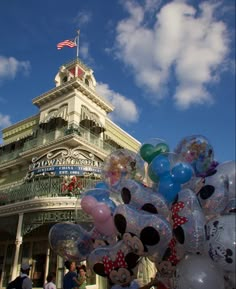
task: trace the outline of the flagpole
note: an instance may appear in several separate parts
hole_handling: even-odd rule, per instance
[[[78,34],[76,38],[77,49],[76,53],[76,57],[78,60],[79,54],[79,40],[80,30],[78,30],[77,33]]]

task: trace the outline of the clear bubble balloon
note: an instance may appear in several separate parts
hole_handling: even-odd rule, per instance
[[[223,273],[211,260],[211,259],[205,256],[195,255],[187,255],[177,264],[176,269],[176,289],[224,289],[224,278]]]
[[[226,185],[228,192],[228,198],[225,210],[223,211],[226,212],[231,212],[236,211],[236,184],[235,186],[236,180],[236,162],[232,160],[233,161],[230,161],[224,162],[218,165],[216,169],[217,169],[218,176],[222,179],[224,179],[226,183]]]
[[[98,275],[109,279],[110,283],[120,285],[122,289],[123,287],[127,288],[127,280],[129,284],[133,279],[137,278],[137,273],[139,261],[140,260],[139,256],[131,252],[122,240],[116,243],[116,244],[105,247],[101,247],[96,249],[92,251],[88,258],[88,266],[94,273]]]
[[[169,219],[170,213],[170,211],[167,202],[164,197],[157,192],[153,190],[150,188],[146,187],[142,184],[133,180],[127,179],[129,180],[125,180],[121,181],[120,186],[120,192],[122,200],[124,204],[130,205],[138,210],[143,210],[151,213],[163,215],[166,219]]]
[[[73,260],[79,262],[85,260],[89,254],[93,249],[93,244],[91,234],[85,230],[78,224],[64,223],[57,223],[50,229],[48,239],[49,237],[49,243],[52,249],[55,253],[68,260]]]
[[[235,180],[233,180],[233,173],[231,174],[230,172],[233,166],[232,163],[224,163],[218,165],[215,169],[214,173],[212,175],[208,176],[204,179],[204,183],[198,193],[198,197],[206,216],[207,215],[215,215],[223,212],[226,207],[230,196],[230,199],[234,199],[235,192],[233,192],[233,188],[235,185]],[[229,179],[228,173],[232,175]],[[230,190],[231,190],[231,198],[229,190]],[[228,180],[231,179],[231,181]]]
[[[175,150],[175,152],[179,157],[181,161],[186,162],[191,164],[197,176],[203,173],[206,173],[211,166],[214,160],[214,151],[212,146],[207,138],[201,135],[192,135],[184,138],[180,141]]]
[[[236,287],[236,272],[225,272],[224,276],[225,280],[225,289],[235,289]]]
[[[230,214],[226,215],[220,215],[212,219],[207,223],[206,228],[207,239],[206,244],[206,250],[211,259],[223,270],[231,272],[235,272],[236,260],[236,244],[235,221],[235,214]]]
[[[172,206],[173,231],[174,234],[177,240],[184,248],[185,252],[192,253],[204,253],[204,247],[206,239],[205,236],[205,227],[206,221],[205,217],[195,193],[189,189],[182,189],[178,194],[178,199]]]
[[[170,224],[165,218],[160,215],[148,213],[141,210],[137,210],[133,207],[128,205],[119,205],[116,209],[114,215],[114,221],[118,232],[125,242],[130,249],[135,253],[141,256],[155,256],[155,260],[161,260],[162,256],[167,248],[168,244],[172,237],[172,229]]]
[[[127,149],[120,149],[113,152],[105,158],[103,165],[102,172],[103,177],[106,182],[112,189],[116,189],[118,187],[119,183],[122,178],[129,179],[133,179],[138,181],[142,181],[145,177],[145,173],[144,162],[140,155],[134,152]]]

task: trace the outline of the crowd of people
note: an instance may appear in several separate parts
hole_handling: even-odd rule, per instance
[[[87,272],[86,267],[84,264],[77,266],[75,261],[65,261],[64,266],[69,271],[64,275],[63,280],[63,289],[86,289],[87,279]],[[13,282],[12,286],[7,287],[7,289],[32,289],[32,281],[29,276],[30,269],[30,265],[26,264],[21,264],[21,271],[20,276],[16,278]],[[47,276],[45,285],[43,289],[57,289],[56,284],[56,275],[54,272],[50,272]],[[147,284],[141,287],[139,287],[137,283],[138,287],[134,286],[134,288],[141,289],[146,289],[153,288],[152,286],[158,285],[157,279],[153,279]],[[16,279],[19,285],[16,285],[15,281]]]

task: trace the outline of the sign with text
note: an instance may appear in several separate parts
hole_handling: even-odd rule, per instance
[[[57,176],[72,175],[85,176],[94,175],[96,176],[101,174],[102,160],[97,157],[89,152],[76,148],[72,149],[64,148],[65,147],[55,149],[39,157],[32,158],[32,162],[29,166],[29,169],[27,174],[26,179],[30,179],[35,176],[42,175],[48,175]]]

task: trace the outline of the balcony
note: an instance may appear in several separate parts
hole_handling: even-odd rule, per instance
[[[37,137],[31,138],[26,139],[22,147],[13,150],[7,151],[2,150],[0,153],[0,165],[13,160],[17,159],[20,155],[20,153],[25,152],[32,149],[40,146],[45,145],[53,141],[62,139],[66,136],[71,135],[76,135],[80,137],[81,141],[85,141],[96,146],[98,148],[105,151],[108,154],[117,149],[117,147],[111,145],[106,142],[98,135],[94,134],[88,129],[84,127],[80,126],[72,126],[68,128],[64,127],[59,129],[58,128],[54,130],[47,133],[43,132],[38,133]]]
[[[42,178],[35,179],[30,182],[25,182],[21,184],[16,184],[3,189],[0,188],[0,206],[1,206],[13,203],[17,203],[22,201],[43,197],[41,198],[50,197],[60,197],[64,196],[80,198],[82,189],[81,188],[93,188],[98,180],[86,178],[80,178],[80,188],[75,187],[72,191],[65,190],[62,183],[64,178],[56,177],[44,177]]]

